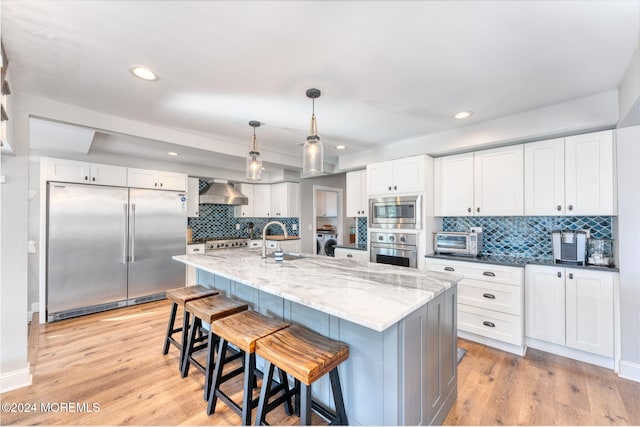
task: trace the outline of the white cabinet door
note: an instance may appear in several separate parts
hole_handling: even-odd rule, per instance
[[[199,179],[195,177],[188,177],[187,200],[187,217],[199,217]]]
[[[561,345],[565,345],[565,273],[564,268],[559,268],[529,265],[526,269],[525,296],[525,335],[529,337]]]
[[[388,161],[386,162],[376,163],[367,166],[367,188],[368,194],[373,195],[391,194],[393,189],[392,185],[393,179],[393,161]]]
[[[337,197],[338,193],[329,191],[317,191],[316,196],[316,216],[325,217],[336,217],[338,208],[338,199]]]
[[[464,216],[473,215],[473,210],[474,202],[473,198],[474,166],[474,160],[473,153],[467,153],[465,154],[443,157],[434,159],[434,208],[435,216]]]
[[[369,252],[364,250],[351,249],[343,248],[335,248],[334,253],[335,258],[343,258],[356,260],[360,261],[369,262]]]
[[[417,156],[393,161],[393,182],[394,192],[405,193],[414,193],[423,192],[425,189],[425,160],[423,156]]]
[[[346,217],[357,217],[366,216],[368,211],[367,206],[368,203],[366,195],[366,173],[365,169],[360,171],[348,172],[346,175]]]
[[[90,164],[91,183],[95,184],[125,187],[127,186],[127,169],[123,167],[109,165],[95,164]]]
[[[569,137],[565,138],[565,193],[566,207],[565,214],[570,215],[615,215],[614,196],[613,163],[613,135],[611,130]]]
[[[254,196],[253,215],[256,217],[267,217],[271,216],[271,190],[270,185],[254,185]]]
[[[157,171],[153,170],[140,169],[132,168],[128,168],[128,184],[130,187],[145,188],[150,188],[155,189],[159,188],[158,184],[157,175]]]
[[[158,171],[158,178],[159,188],[164,190],[185,191],[186,189],[186,174]]]
[[[284,183],[275,184],[271,185],[271,207],[270,216],[283,217],[298,217],[300,209],[299,206],[299,183],[284,182]]]
[[[555,139],[546,141],[535,142],[524,145],[524,181],[525,215],[563,215],[565,211],[565,182],[564,178],[565,168],[565,159],[564,152],[565,144],[564,139]]]
[[[613,357],[614,341],[614,326],[613,303],[614,273],[566,268],[566,344],[570,347],[608,357]]]
[[[251,184],[242,183],[237,185],[237,189],[248,198],[248,205],[242,205],[234,206],[234,217],[254,217],[254,186],[255,185]]]
[[[523,215],[524,211],[524,188],[523,145],[480,151],[474,153],[474,189],[475,215],[486,216],[500,216]]]

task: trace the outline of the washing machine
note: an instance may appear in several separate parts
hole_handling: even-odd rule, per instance
[[[335,247],[338,243],[338,235],[331,233],[318,233],[317,238],[316,251],[317,255],[334,256]]]

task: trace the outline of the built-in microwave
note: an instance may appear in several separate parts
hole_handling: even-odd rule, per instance
[[[472,256],[477,256],[482,250],[483,245],[482,238],[482,232],[433,232],[433,242],[434,252],[441,254],[448,254]]]
[[[395,197],[373,198],[369,199],[369,228],[406,228],[417,229],[421,228],[422,204],[422,196],[401,196]]]

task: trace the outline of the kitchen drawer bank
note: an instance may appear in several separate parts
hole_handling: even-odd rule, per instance
[[[350,358],[339,367],[349,424],[360,425],[422,425],[442,423],[457,396],[456,336],[456,304],[458,276],[445,273],[427,273],[412,269],[326,257],[313,257],[276,264],[272,258],[264,260],[253,250],[238,250],[197,256],[189,255],[175,256],[176,260],[198,268],[198,283],[221,290],[230,297],[250,303],[253,309],[276,318],[302,325],[333,339],[349,344]],[[329,381],[322,379],[312,386],[314,397],[328,406],[333,407]]]

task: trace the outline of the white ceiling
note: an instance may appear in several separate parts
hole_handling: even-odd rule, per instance
[[[211,137],[207,150],[224,152],[219,141],[248,149],[252,132],[248,120],[260,120],[264,125],[257,130],[259,148],[267,161],[276,155],[302,153],[298,144],[306,138],[312,106],[304,91],[315,86],[323,91],[316,103],[316,112],[327,161],[337,163],[336,144],[346,144],[349,153],[593,95],[618,88],[638,44],[640,1],[239,1],[56,1],[2,0],[2,37],[11,65],[13,92],[30,94],[129,119]],[[90,150],[121,152],[140,150],[148,156],[166,156],[167,143],[137,139],[135,145],[121,137],[97,135]],[[146,64],[160,75],[158,82],[146,82],[133,78],[127,70],[131,64]],[[208,158],[186,148],[178,162],[204,162]],[[462,109],[476,112],[468,120],[455,120],[451,116]],[[227,166],[242,170],[242,158],[231,155]]]

